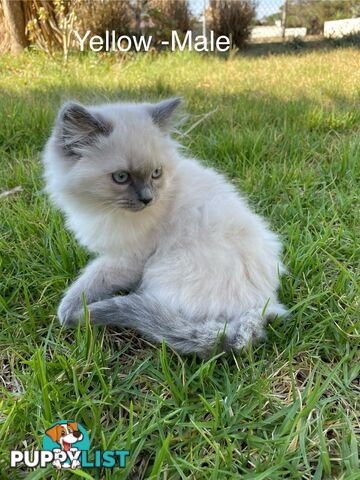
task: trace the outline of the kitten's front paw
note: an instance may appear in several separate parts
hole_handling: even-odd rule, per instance
[[[58,308],[57,312],[57,316],[61,324],[67,327],[71,327],[77,325],[81,319],[82,314],[82,310],[79,306],[69,302],[64,298],[61,302]]]

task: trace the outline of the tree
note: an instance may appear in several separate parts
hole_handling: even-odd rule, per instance
[[[161,47],[161,42],[164,40],[170,40],[172,32],[174,29],[181,35],[191,28],[192,20],[188,0],[139,0],[142,1],[140,19],[141,17],[140,30],[142,34],[151,35],[157,47]]]
[[[281,21],[281,13],[278,12],[268,16],[266,16],[261,19],[257,22],[257,24],[262,25],[271,26],[275,25],[276,21]]]
[[[308,0],[288,0],[287,9],[287,16],[286,27],[306,27],[309,34],[318,34],[322,33],[325,21],[332,20],[336,20],[355,17],[360,15],[360,0],[324,0],[320,1]]]
[[[227,36],[231,36],[233,44],[241,49],[250,35],[250,28],[255,18],[256,10],[256,3],[252,0],[239,0],[235,1],[231,0],[211,0],[209,9],[210,23],[211,28],[214,30],[216,36],[226,35]]]
[[[10,48],[12,53],[18,53],[22,51],[28,44],[28,42],[25,31],[26,24],[25,20],[24,5],[22,0],[3,0],[3,11],[6,23],[7,29],[9,33],[10,37]]]

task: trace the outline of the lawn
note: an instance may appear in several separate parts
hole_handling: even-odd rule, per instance
[[[236,479],[268,480],[283,479],[360,479],[358,450],[359,422],[359,253],[360,68],[360,51],[350,47],[315,52],[293,53],[253,58],[230,55],[229,59],[195,54],[150,54],[124,58],[94,55],[70,58],[66,66],[35,51],[15,58],[0,55],[0,193],[21,185],[23,191],[0,197],[1,212],[0,229],[1,274],[0,301],[0,479],[90,478],[101,479],[190,479],[203,480]],[[189,115],[183,133],[199,120],[204,119],[187,134],[178,136],[191,154],[222,172],[249,198],[255,210],[268,218],[273,228],[284,238],[283,258],[289,272],[282,278],[280,297],[290,310],[289,318],[269,324],[266,339],[239,354],[202,361],[193,356],[181,357],[164,346],[152,346],[130,331],[96,329],[62,331],[54,315],[62,292],[88,260],[89,254],[80,248],[43,192],[40,152],[49,134],[56,111],[63,100],[72,98],[87,102],[128,99],[158,99],[177,94],[183,95]],[[125,470],[93,469],[58,474],[52,466],[43,470],[9,469],[9,449],[40,449],[45,428],[60,419],[75,419],[89,431],[92,449],[127,449],[131,451]]]

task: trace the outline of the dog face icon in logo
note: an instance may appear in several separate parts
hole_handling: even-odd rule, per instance
[[[52,450],[54,457],[53,465],[58,469],[75,469],[81,467],[80,457],[81,455],[81,451],[89,449],[89,439],[86,431],[79,423],[72,421],[61,421],[54,424],[46,430],[43,442],[43,446],[44,450]]]
[[[70,422],[64,423],[56,424],[50,428],[45,432],[52,440],[60,445],[64,451],[68,451],[73,445],[75,443],[82,440],[83,435],[78,428],[77,422]]]

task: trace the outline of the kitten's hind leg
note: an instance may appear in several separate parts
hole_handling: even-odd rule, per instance
[[[132,328],[151,341],[159,343],[163,340],[174,349],[185,354],[195,352],[200,356],[204,356],[216,339],[223,328],[219,323],[207,321],[205,325],[185,316],[179,312],[174,311],[165,306],[157,299],[151,295],[140,293],[133,293],[128,295],[115,297],[94,303],[88,306],[91,324]]]
[[[224,318],[206,318],[199,319],[188,317],[180,312],[170,309],[153,296],[143,293],[134,293],[129,295],[103,300],[89,305],[90,319],[91,324],[118,326],[135,329],[146,338],[157,343],[163,340],[174,349],[185,354],[195,352],[201,357],[206,357],[213,353],[216,349],[225,351],[234,350],[239,350],[252,340],[262,336],[265,320],[260,309],[243,313],[227,322]]]
[[[226,345],[226,350],[240,351],[240,350],[250,343],[255,342],[265,337],[265,326],[268,321],[278,316],[282,316],[286,315],[286,309],[280,304],[274,304],[270,305],[267,305],[267,309],[255,308],[242,312],[230,319],[226,333],[225,339]]]
[[[131,262],[119,259],[115,262],[111,259],[104,257],[99,257],[87,265],[83,272],[79,277],[69,288],[62,299],[58,308],[57,314],[61,323],[67,325],[72,325],[76,324],[84,311],[83,304],[83,295],[85,295],[85,299],[88,304],[107,298],[117,291],[122,290],[127,290],[134,287],[140,281],[142,273],[142,266],[135,261]]]

